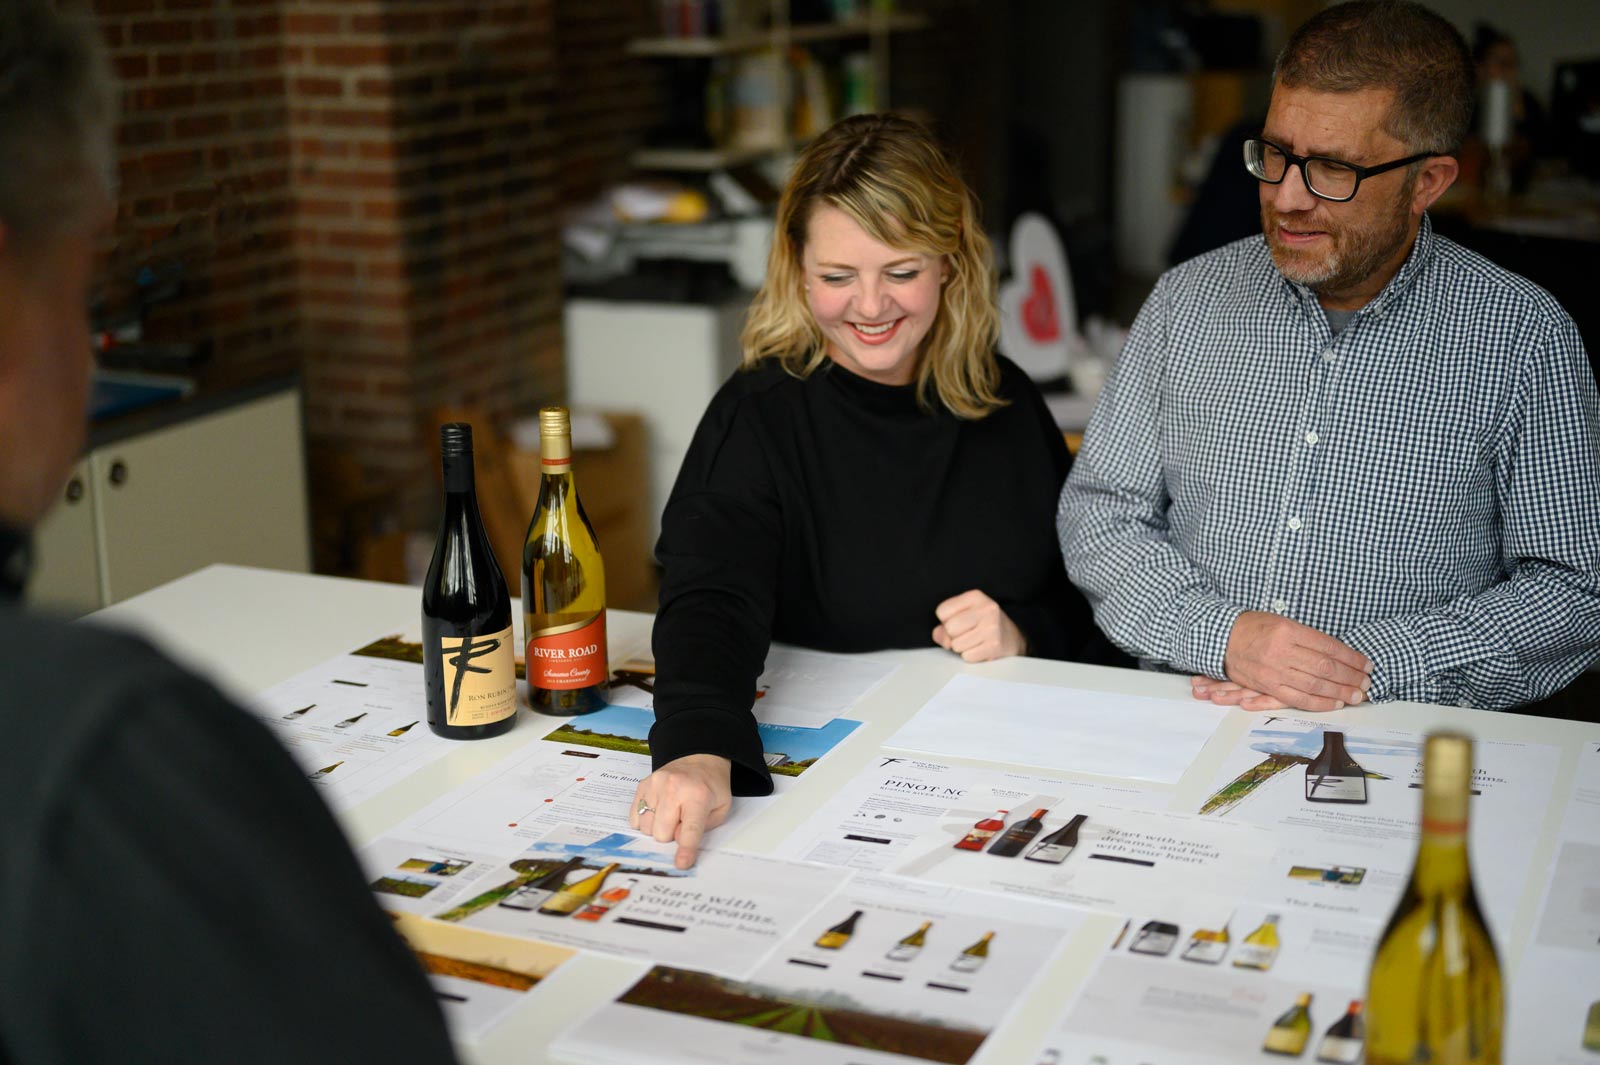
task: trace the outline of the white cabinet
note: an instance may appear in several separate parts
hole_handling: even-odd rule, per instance
[[[740,356],[738,337],[750,296],[745,294],[719,305],[610,301],[594,299],[569,299],[565,305],[564,326],[569,396],[572,405],[612,411],[636,411],[644,417],[647,431],[652,549],[659,532],[660,516],[694,432],[712,396],[738,365]]]
[[[310,567],[302,424],[298,390],[282,391],[97,447],[79,464],[57,507],[35,531],[35,571],[28,587],[28,600],[36,605],[74,614],[106,606],[212,563],[223,562],[305,572]]]

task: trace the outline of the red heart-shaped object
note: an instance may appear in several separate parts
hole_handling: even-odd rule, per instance
[[[1034,265],[1030,272],[1031,290],[1022,306],[1023,323],[1031,339],[1039,344],[1059,339],[1061,334],[1051,280],[1042,266]]]

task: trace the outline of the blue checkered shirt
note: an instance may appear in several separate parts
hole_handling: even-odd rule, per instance
[[[1600,653],[1600,404],[1581,340],[1569,317],[1545,291],[1434,233],[1427,218],[1398,275],[1334,337],[1314,293],[1280,275],[1261,236],[1236,242],[1165,273],[1141,311],[1098,403],[1060,501],[1057,522],[1068,572],[1094,605],[1096,620],[1112,640],[1150,665],[1220,678],[1231,627],[1243,610],[1274,611],[1342,639],[1374,662],[1371,697],[1500,708],[1537,699],[1559,690]]]

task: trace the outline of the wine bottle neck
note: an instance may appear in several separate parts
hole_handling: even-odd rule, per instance
[[[472,495],[475,491],[475,483],[473,455],[468,451],[462,454],[454,454],[446,453],[443,457],[443,484],[445,492],[452,495]]]
[[[1449,894],[1457,893],[1470,884],[1470,870],[1464,825],[1459,830],[1424,828],[1413,878],[1414,887],[1424,895]]]

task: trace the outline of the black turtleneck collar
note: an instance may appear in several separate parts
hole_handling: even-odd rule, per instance
[[[28,534],[0,522],[0,602],[20,600],[31,566],[31,539]]]
[[[830,360],[817,371],[860,406],[880,414],[918,416],[926,417],[930,413],[919,405],[917,397],[918,385],[914,383],[903,385],[888,385],[860,375]]]

